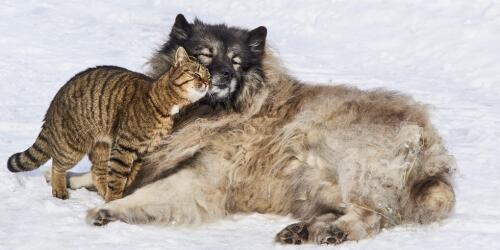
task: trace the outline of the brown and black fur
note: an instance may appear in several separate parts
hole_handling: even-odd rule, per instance
[[[306,84],[293,78],[281,64],[274,52],[265,46],[265,28],[260,27],[251,31],[223,25],[211,25],[200,22],[189,23],[179,14],[170,35],[170,39],[151,61],[152,76],[160,75],[171,67],[172,55],[176,46],[183,46],[204,63],[214,75],[219,74],[220,64],[234,58],[235,46],[249,51],[248,56],[241,56],[241,67],[232,66],[239,76],[235,91],[211,91],[216,95],[226,94],[230,109],[224,112],[218,110],[199,118],[201,107],[184,114],[183,122],[176,123],[173,133],[165,139],[164,146],[146,156],[144,166],[135,181],[137,187],[132,194],[97,207],[88,211],[87,222],[93,225],[101,225],[118,220],[130,223],[194,224],[213,221],[237,213],[268,213],[293,216],[299,222],[287,226],[276,235],[275,240],[285,244],[338,244],[347,240],[359,240],[376,235],[384,228],[409,223],[428,223],[444,219],[451,214],[455,201],[452,179],[455,167],[453,156],[449,154],[441,137],[430,121],[426,106],[403,94],[385,90],[363,90],[343,85],[326,86]],[[232,82],[219,80],[220,88]]]
[[[88,69],[76,75],[61,88],[54,98],[46,114],[42,130],[34,144],[24,152],[15,154],[8,159],[8,169],[13,172],[33,170],[52,158],[52,190],[53,196],[63,199],[69,198],[66,186],[66,171],[80,161],[87,153],[92,164],[92,179],[99,193],[108,201],[122,197],[126,185],[132,181],[139,168],[141,156],[155,148],[163,137],[171,132],[173,124],[172,116],[181,108],[196,101],[207,92],[210,84],[210,75],[207,69],[189,58],[182,46],[176,51],[175,66],[155,80],[144,75],[114,66],[101,66]]]

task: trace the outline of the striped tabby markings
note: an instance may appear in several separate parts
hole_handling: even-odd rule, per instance
[[[210,75],[207,69],[195,61],[190,60],[184,48],[179,48],[175,56],[175,65],[167,72],[155,80],[141,74],[112,66],[102,66],[85,70],[74,76],[61,88],[52,101],[46,114],[42,130],[33,145],[25,151],[12,155],[7,161],[8,169],[13,172],[34,170],[52,158],[51,180],[53,196],[63,199],[68,198],[66,171],[75,165],[87,154],[92,164],[92,180],[100,195],[109,201],[122,197],[125,187],[130,184],[139,170],[142,156],[150,150],[154,150],[164,136],[170,133],[173,125],[172,115],[177,114],[181,108],[203,97],[210,86]]]

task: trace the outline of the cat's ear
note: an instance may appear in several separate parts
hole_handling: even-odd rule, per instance
[[[188,39],[191,33],[192,28],[191,26],[186,19],[182,14],[178,14],[175,19],[175,21],[170,34],[170,38],[173,39],[180,41],[183,41]]]
[[[186,51],[183,47],[178,47],[175,54],[175,65],[179,65],[181,63],[185,62],[189,60],[189,56]]]
[[[267,31],[266,27],[262,26],[259,27],[254,29],[249,32],[247,40],[247,43],[249,47],[252,52],[260,55],[264,52],[267,33]]]

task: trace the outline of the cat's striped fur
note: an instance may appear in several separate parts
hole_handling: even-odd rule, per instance
[[[180,108],[198,100],[205,95],[211,84],[208,69],[191,59],[181,46],[175,55],[175,66],[156,80],[141,74],[118,67],[110,66],[102,66],[88,69],[76,75],[65,84],[56,95],[47,111],[42,129],[34,144],[23,152],[12,155],[8,161],[8,169],[13,172],[34,170],[52,157],[52,190],[53,196],[64,199],[68,198],[65,173],[87,154],[92,164],[92,176],[98,192],[108,201],[120,198],[127,184],[132,181],[139,168],[141,156],[156,147],[162,138],[171,131],[173,121],[172,117]]]

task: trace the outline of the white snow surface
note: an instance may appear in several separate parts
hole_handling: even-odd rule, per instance
[[[444,221],[425,226],[405,225],[384,231],[375,237],[357,242],[350,242],[330,248],[348,249],[500,249],[500,70],[500,2],[492,0],[414,0],[303,1],[267,0],[239,1],[228,0],[214,1],[130,1],[108,0],[67,1],[63,0],[37,1],[0,0],[0,161],[4,165],[0,169],[0,249],[258,249],[291,248],[296,246],[281,246],[273,243],[274,234],[294,220],[289,217],[256,214],[235,216],[213,224],[187,228],[135,225],[117,222],[101,228],[88,226],[84,221],[86,210],[104,202],[95,194],[85,190],[70,191],[70,200],[59,200],[51,197],[51,188],[45,182],[42,174],[48,164],[33,172],[14,174],[7,171],[6,162],[11,154],[24,150],[33,143],[39,131],[45,111],[60,86],[76,73],[94,65],[116,65],[143,72],[147,69],[144,65],[155,49],[166,39],[176,14],[183,12],[190,21],[196,16],[208,23],[224,23],[250,28],[265,25],[268,29],[268,41],[277,51],[292,74],[305,81],[328,83],[348,83],[363,89],[380,87],[403,91],[432,106],[432,119],[445,139],[451,153],[456,156],[459,170],[455,180],[457,204],[452,216]],[[76,170],[85,171],[90,167],[86,159],[77,166]],[[297,248],[312,249],[321,246],[305,245]]]

